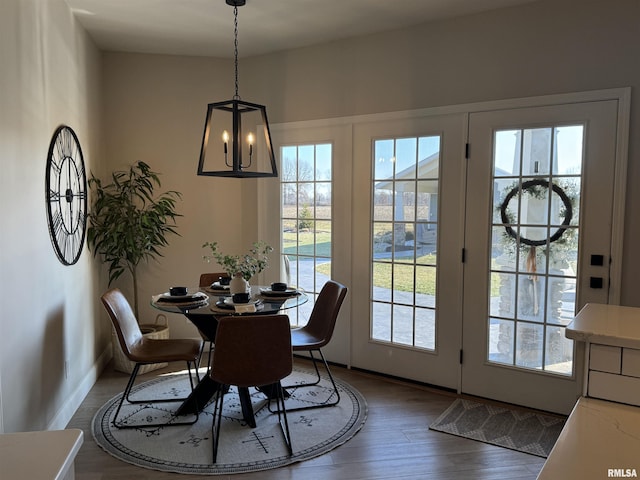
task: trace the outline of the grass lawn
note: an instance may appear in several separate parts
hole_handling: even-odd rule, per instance
[[[417,259],[418,267],[408,260],[396,261],[393,282],[396,291],[414,291],[414,270],[417,269],[415,287],[416,293],[435,295],[436,289],[436,272],[435,265],[436,259],[435,255],[425,255]],[[283,252],[289,255],[331,257],[331,233],[327,231],[301,231],[299,232],[287,232],[283,234],[284,245]],[[391,288],[392,270],[395,266],[391,263],[375,262],[374,267],[374,285],[378,287]],[[318,266],[317,271],[330,276],[332,265],[328,262]]]
[[[436,255],[429,254],[416,258],[416,266],[409,260],[396,260],[395,264],[384,262],[375,262],[373,269],[373,283],[375,287],[392,288],[392,271],[395,265],[393,284],[396,291],[414,291],[421,294],[436,295]],[[284,246],[283,252],[289,255],[314,256],[330,258],[331,252],[331,231],[302,231],[300,232],[287,232],[283,234]],[[492,273],[491,296],[499,296],[499,282],[497,273]],[[330,276],[331,272],[331,263],[328,261],[317,266],[317,270],[321,273]],[[416,274],[414,289],[414,269],[417,269]]]

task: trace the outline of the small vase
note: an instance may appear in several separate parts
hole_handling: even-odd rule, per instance
[[[231,280],[229,284],[231,294],[244,293],[249,293],[249,285],[247,281],[243,278],[241,274],[236,274]]]

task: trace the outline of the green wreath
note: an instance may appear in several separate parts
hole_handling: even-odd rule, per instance
[[[505,227],[506,233],[520,243],[534,247],[546,245],[547,242],[552,243],[560,239],[567,230],[573,216],[573,211],[572,202],[564,190],[558,185],[542,179],[535,179],[522,182],[521,187],[517,185],[513,187],[505,197],[500,207],[501,220]],[[512,198],[521,191],[535,194],[537,186],[549,189],[550,185],[553,192],[557,194],[563,202],[565,209],[563,222],[556,232],[547,239],[539,240],[533,240],[520,236],[510,225],[509,217],[507,214],[507,207]]]

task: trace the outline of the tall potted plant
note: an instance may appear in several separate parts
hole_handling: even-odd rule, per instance
[[[149,165],[140,160],[127,171],[117,171],[112,174],[112,183],[104,184],[92,174],[88,183],[93,196],[92,207],[89,217],[87,240],[89,248],[93,250],[94,256],[101,254],[109,267],[109,286],[126,271],[132,276],[134,297],[134,312],[138,317],[138,291],[137,268],[142,260],[154,259],[162,255],[158,248],[168,245],[167,234],[178,234],[175,229],[175,220],[179,215],[175,209],[176,203],[181,194],[176,191],[167,191],[155,197],[155,188],[161,186],[158,174],[152,171]]]
[[[176,191],[169,191],[156,195],[155,188],[162,186],[159,177],[146,163],[139,161],[126,171],[117,171],[111,174],[111,183],[105,184],[92,174],[88,182],[92,195],[92,207],[88,217],[87,243],[94,256],[100,254],[109,267],[109,285],[126,273],[130,274],[133,285],[133,304],[135,316],[139,321],[138,308],[138,287],[137,266],[144,260],[155,259],[162,255],[158,249],[169,244],[166,237],[170,234],[180,235],[176,232],[176,217],[181,216],[175,209],[177,201],[182,195]],[[166,325],[157,335],[153,326],[141,326],[142,332],[155,338],[169,337]],[[127,359],[116,356],[116,369],[129,372],[134,367]],[[119,348],[113,351],[120,353]]]

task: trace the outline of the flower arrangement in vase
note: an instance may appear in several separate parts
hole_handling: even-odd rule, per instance
[[[248,281],[255,275],[261,272],[269,266],[268,254],[272,252],[273,248],[264,241],[253,242],[252,248],[246,253],[241,255],[231,255],[220,252],[217,242],[206,242],[202,247],[211,249],[211,254],[204,256],[204,259],[209,262],[215,260],[225,271],[232,279],[235,284],[234,279],[239,278],[243,280],[244,289],[248,288]],[[240,287],[231,286],[232,293],[240,293]]]

